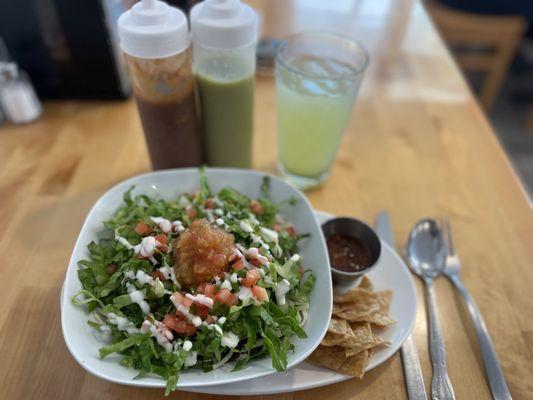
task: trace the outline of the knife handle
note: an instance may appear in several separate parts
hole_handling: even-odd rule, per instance
[[[429,324],[429,348],[433,371],[433,376],[431,384],[431,396],[433,400],[454,400],[455,398],[451,383],[447,373],[446,364],[446,358],[444,341],[441,330],[438,318],[438,312],[436,302],[435,292],[432,279],[426,279],[427,298],[428,302]]]

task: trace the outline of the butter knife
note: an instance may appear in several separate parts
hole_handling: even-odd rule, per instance
[[[426,391],[417,351],[413,335],[411,333],[403,344],[400,350],[409,400],[427,400]],[[381,239],[393,248],[395,248],[394,240],[389,215],[387,212],[382,212],[377,216],[376,227],[376,232]]]

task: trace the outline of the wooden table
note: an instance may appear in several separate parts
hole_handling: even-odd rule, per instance
[[[450,216],[459,252],[464,264],[464,281],[475,297],[489,327],[514,399],[530,399],[533,393],[533,303],[531,296],[533,281],[533,214],[521,187],[491,129],[419,2],[410,0],[272,1],[253,2],[263,15],[263,33],[275,37],[306,29],[336,29],[360,39],[368,46],[372,60],[331,176],[322,188],[307,193],[315,208],[335,213],[358,216],[372,223],[379,210],[390,210],[397,242],[403,246],[409,229],[422,216]],[[72,247],[87,212],[102,192],[121,180],[150,169],[134,102],[121,103],[99,102],[90,103],[72,102],[47,103],[40,122],[20,127],[6,126],[0,130],[0,220],[3,226],[0,238],[0,399],[141,399],[162,397],[162,390],[135,389],[109,383],[85,373],[68,353],[61,334],[58,297]],[[459,297],[444,278],[437,282],[440,316],[448,352],[449,373],[458,399],[482,399],[490,397],[472,328]],[[355,379],[336,385],[303,392],[259,398],[285,399],[406,399],[405,383],[398,354],[360,380]],[[257,170],[274,171],[276,156],[276,120],[273,78],[257,78],[254,157]],[[424,305],[421,301],[415,332],[426,384],[430,381]],[[217,397],[177,392],[172,397],[183,399],[213,399]]]

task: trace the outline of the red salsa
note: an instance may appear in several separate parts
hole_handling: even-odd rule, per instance
[[[337,234],[329,235],[326,239],[331,266],[338,270],[349,272],[357,272],[371,266],[372,258],[370,250],[365,246],[363,242],[356,238],[349,236]]]

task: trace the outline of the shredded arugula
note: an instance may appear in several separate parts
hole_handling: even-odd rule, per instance
[[[78,275],[83,289],[72,298],[74,304],[85,307],[90,314],[89,325],[96,329],[110,343],[98,350],[101,358],[117,352],[121,357],[121,365],[139,370],[136,380],[150,374],[156,374],[167,380],[166,395],[176,388],[180,372],[192,368],[197,368],[207,372],[230,362],[234,371],[242,369],[252,360],[269,354],[276,371],[284,371],[287,366],[287,353],[294,349],[291,339],[294,335],[305,339],[304,326],[309,305],[309,297],[315,282],[314,274],[304,269],[297,253],[299,242],[307,235],[297,234],[292,226],[286,222],[280,212],[281,207],[295,204],[295,198],[276,204],[269,199],[270,180],[266,176],[260,188],[261,196],[257,199],[251,199],[232,188],[226,187],[214,194],[210,190],[204,171],[200,170],[199,188],[195,194],[181,194],[176,199],[168,200],[133,194],[133,187],[124,193],[123,204],[111,219],[104,221],[99,241],[88,243],[89,258],[79,261]],[[237,304],[231,307],[216,301],[209,311],[210,318],[224,323],[203,321],[191,335],[172,331],[172,339],[158,337],[154,332],[156,325],[168,330],[161,322],[167,316],[177,312],[169,296],[175,292],[196,294],[194,288],[184,289],[171,273],[174,262],[171,251],[180,234],[197,218],[202,218],[232,234],[238,247],[242,249],[257,248],[259,254],[268,260],[268,265],[260,265],[261,276],[256,285],[266,290],[269,300],[261,302],[253,297],[238,298]],[[156,251],[151,258],[140,257],[136,248],[145,237],[163,233],[160,227],[152,217],[161,217],[173,223],[173,231],[167,234],[168,251]],[[231,292],[237,294],[242,287],[241,280],[247,276],[247,270],[229,267],[224,278],[211,282],[219,291],[222,284],[231,285]],[[280,304],[276,291],[282,281],[290,287]],[[230,346],[227,335],[236,338],[237,342]],[[148,227],[145,231],[137,229],[139,222]],[[197,305],[192,304],[191,313],[198,311]],[[143,300],[149,308],[148,313],[142,306]],[[145,324],[154,326],[152,330],[143,328]],[[162,270],[166,271],[165,279],[161,279]]]

